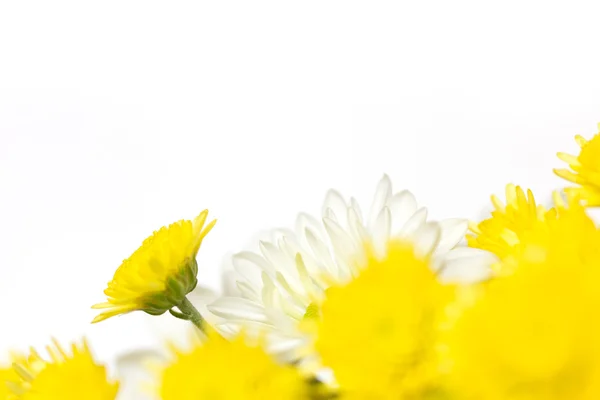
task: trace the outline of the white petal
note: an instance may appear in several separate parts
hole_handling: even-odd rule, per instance
[[[274,273],[274,268],[268,261],[261,256],[251,252],[246,251],[235,254],[232,258],[232,263],[235,271],[247,282],[254,286],[261,287],[261,275],[262,271],[272,274]]]
[[[333,276],[337,276],[337,272],[330,272],[333,270],[337,271],[336,267],[329,267],[322,265],[317,264],[316,260],[311,257],[307,257],[304,255],[302,255],[308,273],[313,281],[316,288],[321,292],[329,286],[327,279]]]
[[[304,291],[298,276],[295,261],[295,254],[291,255],[286,254],[286,244],[283,238],[282,238],[276,247],[273,243],[261,242],[260,245],[261,250],[269,260],[276,268],[275,276],[273,277],[273,281],[280,281],[279,275],[286,283],[286,290],[303,293]]]
[[[440,239],[440,228],[437,223],[431,222],[425,224],[420,228],[415,233],[413,237],[415,248],[415,253],[419,256],[426,256],[432,253],[435,249]]]
[[[223,295],[230,296],[237,296],[242,295],[237,285],[237,273],[232,269],[230,270],[223,270],[221,274],[221,286]]]
[[[293,258],[288,257],[279,247],[279,246],[269,242],[261,241],[259,245],[260,250],[266,260],[268,260],[273,267],[273,271],[284,271],[288,273],[295,271],[295,266]],[[272,276],[272,271],[265,271],[268,273]]]
[[[392,185],[390,180],[388,176],[384,175],[378,184],[375,193],[373,201],[371,207],[368,225],[369,231],[373,231],[376,222],[383,208],[386,204],[391,195],[392,191]]]
[[[315,260],[319,260],[321,266],[326,267],[332,273],[336,273],[337,269],[334,265],[333,259],[330,253],[329,249],[325,243],[315,235],[313,231],[307,228],[305,234],[309,247],[312,251]]]
[[[447,252],[456,246],[464,237],[468,229],[468,221],[464,219],[455,218],[451,219],[446,219],[439,222],[441,233],[441,238],[436,251],[439,255]]]
[[[291,279],[287,277],[279,270],[276,274],[276,281],[284,296],[290,300],[294,300],[296,303],[301,304],[309,303],[310,301],[306,292],[299,279]]]
[[[491,277],[491,266],[499,260],[494,254],[483,250],[464,247],[451,250],[447,255],[440,260],[441,269],[439,273],[440,279],[446,282],[461,282],[466,283],[478,281]]]
[[[335,262],[338,267],[337,275],[333,275],[336,282],[341,283],[346,283],[352,278],[356,277],[360,270],[360,266],[365,265],[366,263],[366,255],[365,251],[361,250],[357,250],[354,254],[345,254],[343,259],[338,255]]]
[[[492,273],[491,269],[487,266],[483,264],[475,262],[468,262],[455,260],[445,264],[445,266],[438,275],[441,281],[447,283],[470,283],[485,280],[490,278]]]
[[[277,243],[282,237],[292,237],[292,239],[295,235],[294,231],[290,229],[284,228],[278,228],[273,230],[272,229],[270,237],[268,241],[273,243]]]
[[[262,302],[266,308],[273,307],[277,307],[279,304],[276,288],[273,282],[265,272],[262,275],[263,284],[262,295]]]
[[[265,311],[271,322],[278,328],[275,332],[288,334],[299,334],[298,329],[298,320],[304,316],[305,310],[297,309],[294,314],[299,314],[300,318],[296,318],[282,309],[269,309]],[[285,302],[282,304],[286,304]]]
[[[305,235],[306,231],[310,230],[319,240],[324,241],[327,236],[323,226],[320,221],[308,214],[302,213],[297,216],[296,222],[296,234],[298,238],[299,244],[304,248],[309,248],[309,244]]]
[[[235,326],[237,326],[244,329],[249,336],[256,335],[262,332],[266,332],[271,331],[278,328],[270,321],[266,323],[258,321],[245,319],[239,319],[229,318],[228,322]],[[217,324],[212,324],[212,326],[220,326]]]
[[[328,384],[335,384],[335,380],[333,371],[329,368],[321,368],[316,374],[320,381],[325,383]]]
[[[326,244],[324,239],[319,236],[313,229],[307,227],[303,233],[306,239],[307,244],[309,249],[312,250],[313,254],[317,259],[328,260],[329,254],[329,250]]]
[[[360,223],[364,225],[364,222],[362,212],[359,204],[356,199],[352,197],[350,200],[350,206],[355,212],[358,218]]]
[[[391,218],[390,210],[385,206],[381,211],[377,219],[372,232],[372,236],[373,244],[376,254],[381,257],[385,254],[388,241],[390,236]]]
[[[335,213],[332,209],[327,208],[323,213],[322,217],[331,219],[337,222],[338,222],[338,219]]]
[[[348,229],[351,234],[353,238],[356,242],[364,243],[368,238],[368,234],[365,228],[362,223],[361,217],[358,215],[358,211],[353,207],[348,207]]]
[[[278,241],[278,246],[282,252],[286,255],[286,257],[290,259],[294,259],[298,253],[303,253],[303,249],[301,247],[297,242],[293,236],[282,236]]]
[[[347,225],[345,220],[347,206],[346,202],[340,193],[335,190],[331,189],[327,192],[322,208],[322,217],[327,217],[335,220],[343,226]]]
[[[242,281],[238,281],[236,284],[237,288],[240,293],[241,297],[253,301],[260,302],[261,300],[260,296],[257,291],[255,287],[246,282]],[[230,297],[228,294],[225,294],[225,296]],[[230,296],[235,297],[237,296]]]
[[[391,213],[392,223],[391,232],[399,232],[402,227],[417,210],[417,203],[413,194],[407,190],[395,194],[388,200],[387,205]]]
[[[220,333],[224,336],[230,338],[238,334],[240,330],[240,326],[241,325],[228,322],[224,323],[221,323],[214,326],[217,330]]]
[[[220,317],[232,320],[243,320],[254,321],[264,323],[269,323],[264,307],[260,304],[243,298],[227,297],[223,297],[218,299],[211,304],[207,306],[207,309],[214,314]]]
[[[415,233],[427,220],[427,209],[424,207],[422,207],[413,214],[405,224],[404,224],[399,233],[399,236],[404,237],[409,237]]]
[[[314,285],[308,273],[304,260],[299,253],[296,258],[296,266],[299,277],[304,287],[306,292],[310,294],[315,290]]]
[[[282,357],[288,361],[292,361],[294,357],[295,350],[300,347],[306,345],[308,339],[301,337],[279,337],[275,338],[270,338],[269,343],[267,347],[268,352],[277,356],[278,357]]]
[[[345,260],[355,254],[357,250],[353,240],[343,228],[333,220],[324,217],[323,222],[331,241],[333,247],[338,255],[344,260]]]
[[[302,257],[309,273],[317,273],[317,274],[322,272],[310,251],[310,249],[301,247],[295,239],[291,237],[287,236],[281,239],[280,248],[287,254],[289,258],[295,260],[298,254]]]
[[[492,253],[488,251],[480,249],[463,246],[453,249],[443,256],[444,260],[472,259],[479,260],[483,262],[493,263],[498,261],[498,258]]]

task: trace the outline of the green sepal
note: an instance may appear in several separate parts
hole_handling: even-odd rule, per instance
[[[187,315],[183,313],[176,311],[173,309],[169,309],[169,313],[176,318],[184,320],[189,321],[190,317]]]
[[[174,274],[168,277],[165,283],[165,290],[145,296],[144,295],[142,311],[152,315],[161,315],[172,308],[177,306],[182,303],[188,293],[195,289],[197,285],[197,277],[198,266],[196,260],[192,258],[187,260],[181,268]]]

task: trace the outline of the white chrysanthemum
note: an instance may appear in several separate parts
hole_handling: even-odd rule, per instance
[[[496,260],[494,255],[482,250],[457,246],[464,237],[469,224],[464,219],[449,219],[436,223],[427,221],[427,208],[419,208],[413,194],[406,190],[393,194],[390,179],[385,175],[378,184],[368,219],[364,220],[358,202],[353,198],[348,202],[335,190],[328,191],[323,205],[322,223],[308,214],[300,214],[297,219],[295,232],[280,229],[273,232],[272,241],[259,241],[259,253],[244,251],[233,256],[232,262],[239,296],[226,296],[220,298],[207,307],[211,312],[224,319],[218,326],[223,333],[234,333],[242,327],[249,328],[255,327],[267,331],[271,350],[286,359],[293,360],[306,355],[302,352],[311,339],[299,329],[299,324],[324,298],[324,291],[333,284],[346,282],[356,275],[365,258],[365,244],[369,243],[377,253],[384,254],[390,238],[401,238],[413,242],[418,252],[432,255],[432,264],[444,280],[468,279],[473,280],[484,278],[489,272],[489,265]]]

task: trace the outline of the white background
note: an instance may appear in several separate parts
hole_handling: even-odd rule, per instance
[[[476,218],[487,208],[490,193],[502,193],[505,184],[512,181],[532,188],[544,202],[563,183],[552,174],[552,168],[561,166],[555,151],[575,151],[574,134],[593,135],[600,120],[600,56],[597,9],[575,3],[455,1],[423,2],[280,1],[209,2],[123,1],[92,2],[7,1],[0,4],[0,350],[46,344],[51,334],[66,342],[87,334],[100,358],[108,361],[124,350],[157,344],[148,332],[150,315],[136,313],[91,326],[91,305],[104,299],[102,291],[116,268],[156,228],[208,208],[220,220],[199,253],[200,279],[209,286],[219,288],[219,267],[226,255],[242,249],[259,229],[292,224],[298,211],[316,211],[329,186],[368,201],[378,179],[387,172],[397,188],[410,188],[435,218],[457,216]]]

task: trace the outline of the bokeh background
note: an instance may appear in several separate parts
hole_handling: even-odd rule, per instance
[[[181,321],[135,313],[92,326],[90,305],[103,300],[103,289],[117,267],[156,228],[182,218],[190,218],[206,207],[220,220],[199,251],[200,279],[206,286],[220,290],[220,267],[228,255],[251,245],[256,233],[270,227],[291,226],[298,211],[319,212],[323,196],[330,186],[360,199],[364,210],[382,173],[388,173],[397,188],[410,188],[434,218],[455,217],[479,218],[489,207],[489,196],[511,181],[532,188],[543,202],[563,183],[551,173],[560,164],[555,151],[575,152],[574,134],[594,135],[600,118],[600,52],[598,46],[598,7],[591,3],[444,1],[400,2],[306,1],[180,2],[122,0],[97,2],[0,2],[0,352],[47,344],[50,334],[65,342],[87,335],[100,359],[109,362],[128,351],[155,347],[163,340],[153,333],[183,330]]]

